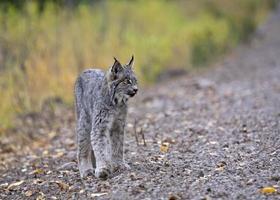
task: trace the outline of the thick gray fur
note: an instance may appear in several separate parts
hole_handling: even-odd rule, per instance
[[[125,169],[129,166],[124,162],[123,153],[124,130],[127,112],[127,100],[135,95],[137,91],[137,80],[132,70],[133,62],[133,56],[127,65],[121,65],[119,61],[115,58],[115,61],[112,67],[106,72],[96,69],[90,69],[83,72],[77,79],[75,85],[76,112],[77,124],[76,129],[78,150],[77,154],[78,160],[78,164],[81,177],[83,178],[95,171],[95,176],[99,178],[107,178],[109,174],[119,169]]]

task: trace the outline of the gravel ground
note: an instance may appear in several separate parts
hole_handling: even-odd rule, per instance
[[[72,109],[61,107],[57,110],[50,109],[40,113],[29,114],[21,120],[22,128],[13,131],[26,134],[34,139],[34,143],[13,143],[7,139],[1,141],[0,188],[0,199],[168,199],[172,200],[181,199],[280,199],[280,55],[280,9],[278,9],[258,31],[257,37],[251,41],[250,45],[239,47],[225,59],[212,69],[202,74],[185,76],[176,80],[166,81],[151,88],[140,91],[137,98],[132,101],[129,112],[125,145],[125,158],[131,166],[131,170],[113,175],[110,179],[103,181],[90,177],[85,180],[80,179],[76,163],[75,154],[74,116]],[[273,194],[262,193],[261,189],[269,186],[276,190]],[[29,140],[21,137],[21,141]]]

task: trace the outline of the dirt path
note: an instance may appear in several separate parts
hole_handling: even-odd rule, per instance
[[[72,110],[66,109],[61,109],[52,113],[50,123],[44,116],[36,115],[29,116],[23,130],[28,131],[28,123],[36,122],[35,132],[44,139],[36,143],[36,148],[31,152],[22,152],[23,156],[14,155],[14,148],[1,144],[1,156],[2,162],[0,168],[0,199],[133,199],[280,199],[280,192],[269,195],[260,194],[260,187],[273,186],[280,191],[280,41],[280,9],[279,9],[259,31],[263,37],[253,40],[250,47],[240,47],[216,68],[202,75],[193,77],[183,77],[176,81],[169,81],[148,90],[140,92],[129,111],[125,154],[128,162],[131,166],[131,170],[115,175],[107,181],[100,181],[91,177],[84,181],[80,180],[75,161],[75,153],[74,118]],[[140,145],[136,143],[134,127],[134,119],[136,119],[136,131]],[[142,134],[145,138],[146,146],[142,144]],[[164,142],[165,146],[161,146],[160,142]]]

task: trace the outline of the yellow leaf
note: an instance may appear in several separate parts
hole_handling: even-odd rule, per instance
[[[23,181],[19,181],[11,184],[6,188],[9,190],[13,190],[18,186],[19,186],[23,183],[25,182],[22,180]]]
[[[25,196],[29,197],[32,196],[33,192],[30,190],[29,190],[25,192]]]
[[[29,174],[31,175],[36,174],[36,175],[40,174],[44,174],[45,171],[43,169],[37,168],[39,169],[36,169]]]
[[[272,187],[265,187],[261,189],[260,192],[264,194],[269,194],[276,193],[277,192],[276,188]]]
[[[50,131],[52,132],[48,132],[50,133],[48,134],[50,139],[54,138],[57,134],[55,131]]]
[[[44,150],[43,153],[44,156],[46,156],[50,153],[49,152],[48,150]]]
[[[167,153],[169,149],[170,144],[166,142],[162,142],[164,143],[161,143],[160,150],[162,153]]]
[[[55,182],[60,188],[60,189],[64,190],[68,190],[69,189],[69,185],[63,182],[59,181],[55,181]]]
[[[59,158],[63,156],[64,154],[64,152],[60,151],[56,153],[53,157],[55,158]]]

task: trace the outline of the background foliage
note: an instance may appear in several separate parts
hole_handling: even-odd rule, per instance
[[[199,66],[204,66],[240,42],[246,41],[255,28],[265,17],[267,12],[275,3],[271,0],[225,0],[169,1],[162,0],[140,1],[89,1],[83,0],[75,1],[71,0],[47,1],[1,1],[0,6],[0,109],[0,128],[12,126],[13,119],[19,114],[39,110],[45,100],[54,97],[58,97],[71,106],[73,99],[73,85],[76,77],[83,69],[96,66],[106,68],[112,64],[114,55],[126,63],[133,53],[136,59],[136,70],[142,84],[147,84],[156,81],[159,74],[166,69],[176,69],[180,68],[189,69]]]

